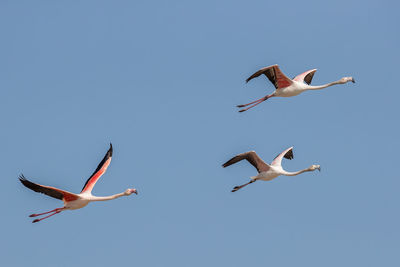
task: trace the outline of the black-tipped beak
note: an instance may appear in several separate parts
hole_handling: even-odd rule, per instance
[[[138,195],[138,191],[137,190],[134,192],[137,196]]]
[[[353,77],[351,81],[353,82],[351,83],[355,83],[355,79]]]
[[[317,171],[321,171],[321,167],[316,168],[319,170]]]

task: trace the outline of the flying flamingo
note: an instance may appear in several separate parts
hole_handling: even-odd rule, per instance
[[[137,189],[128,189],[121,193],[105,197],[101,197],[93,196],[91,192],[94,186],[99,179],[106,171],[111,161],[113,151],[112,144],[110,144],[110,147],[105,156],[98,166],[94,172],[86,182],[80,194],[76,194],[53,187],[40,185],[32,182],[28,180],[21,174],[19,179],[23,185],[32,190],[36,192],[42,193],[49,196],[64,201],[64,207],[54,209],[50,211],[38,214],[32,214],[28,217],[35,217],[51,213],[51,214],[40,219],[36,219],[31,222],[35,223],[59,213],[64,210],[73,210],[82,208],[86,206],[89,202],[98,201],[103,201],[115,199],[123,196],[127,196],[133,193],[137,194]]]
[[[290,147],[281,153],[277,156],[275,158],[270,165],[266,164],[256,153],[255,151],[251,151],[240,154],[234,157],[222,165],[224,168],[245,159],[257,169],[259,175],[251,177],[251,180],[247,183],[233,188],[232,193],[258,180],[269,181],[281,175],[291,176],[295,176],[300,174],[304,172],[315,171],[317,168],[320,172],[320,165],[312,165],[308,168],[295,172],[288,172],[284,170],[281,165],[282,158],[293,159],[293,147]]]
[[[310,90],[317,90],[321,89],[338,84],[344,84],[351,81],[351,82],[355,83],[355,80],[351,77],[344,77],[337,81],[322,85],[318,86],[311,86],[310,84],[314,75],[317,70],[313,69],[305,72],[299,75],[292,79],[289,79],[286,75],[281,72],[278,65],[274,65],[262,68],[249,77],[246,81],[246,83],[252,79],[257,77],[263,74],[273,83],[276,89],[272,94],[266,96],[254,101],[247,104],[236,106],[239,108],[248,107],[243,109],[239,110],[239,112],[243,112],[251,108],[272,97],[288,97],[295,96],[305,91]]]

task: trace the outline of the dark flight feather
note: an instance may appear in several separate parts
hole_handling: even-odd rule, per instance
[[[56,190],[49,187],[44,186],[37,184],[34,183],[26,179],[22,173],[19,178],[20,182],[25,186],[30,189],[36,192],[44,194],[57,199],[62,200],[63,198],[63,194],[60,192]]]

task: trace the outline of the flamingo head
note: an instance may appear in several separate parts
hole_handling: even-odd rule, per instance
[[[128,189],[124,192],[125,196],[126,194],[127,196],[132,194],[133,193],[137,195],[138,193],[138,191],[137,190],[133,188],[134,189]]]
[[[355,83],[355,81],[353,77],[344,77],[340,79],[341,84],[342,83],[346,83],[352,81],[350,82]]]
[[[312,171],[316,171],[315,170],[321,171],[320,165],[313,165],[309,168],[311,172]]]

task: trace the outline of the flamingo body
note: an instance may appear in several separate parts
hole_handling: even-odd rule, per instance
[[[90,199],[84,196],[80,195],[78,195],[78,199],[69,202],[65,202],[64,200],[64,207],[65,209],[74,210],[82,208],[88,205],[91,201]]]
[[[303,92],[307,90],[309,90],[308,89],[307,85],[301,82],[296,81],[292,81],[294,82],[290,85],[281,89],[277,90],[275,90],[272,94],[273,96],[278,97],[290,97],[298,95]]]
[[[282,167],[276,166],[270,166],[270,170],[266,171],[260,173],[256,176],[251,177],[251,179],[266,181],[270,181],[276,178],[282,174],[283,172],[283,171]]]

